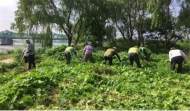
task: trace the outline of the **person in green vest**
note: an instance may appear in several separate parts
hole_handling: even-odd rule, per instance
[[[142,60],[146,60],[149,61],[150,60],[151,50],[147,49],[149,48],[143,47],[139,47],[139,55]]]
[[[130,63],[130,65],[134,66],[133,65],[134,60],[135,61],[137,65],[138,68],[141,68],[141,66],[139,58],[139,50],[137,46],[133,46],[135,47],[131,47],[128,51],[128,55]]]
[[[113,57],[115,54],[121,63],[121,61],[120,57],[116,50],[118,49],[115,47],[112,48],[108,48],[104,54],[104,64],[106,64],[106,61],[109,61],[109,65],[113,65],[112,64]]]
[[[71,60],[73,52],[77,57],[77,52],[76,51],[73,44],[70,46],[66,47],[65,51],[64,52],[65,58],[66,60],[66,64],[69,64]]]

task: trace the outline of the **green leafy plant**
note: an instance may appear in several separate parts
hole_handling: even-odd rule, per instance
[[[93,55],[96,61],[94,64],[89,62],[83,66],[81,56],[73,56],[70,65],[65,64],[64,59],[61,53],[64,49],[62,46],[48,50],[47,49],[41,57],[41,62],[37,63],[37,68],[27,72],[23,72],[23,67],[19,66],[17,62],[12,64],[1,64],[1,70],[5,70],[4,74],[0,74],[1,79],[0,94],[0,109],[10,109],[45,110],[49,109],[66,110],[82,110],[86,109],[95,110],[114,110],[112,109],[122,110],[180,110],[178,109],[188,110],[190,105],[190,94],[189,90],[190,82],[189,70],[190,64],[188,63],[183,66],[183,74],[179,74],[174,71],[171,71],[169,65],[170,65],[167,54],[151,54],[151,62],[140,61],[143,68],[137,68],[135,64],[133,67],[129,65],[129,60],[126,52],[119,52],[123,63],[120,63],[115,57],[113,60],[114,64],[111,66],[102,64],[102,59],[104,51],[95,52]],[[79,50],[77,54],[82,55],[82,50]]]

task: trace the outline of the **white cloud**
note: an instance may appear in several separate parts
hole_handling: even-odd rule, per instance
[[[14,20],[14,16],[15,17],[14,13],[17,9],[17,2],[20,0],[0,0],[0,31],[9,30],[10,30],[10,26],[12,22],[13,24]]]

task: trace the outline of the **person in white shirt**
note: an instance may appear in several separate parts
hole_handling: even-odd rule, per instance
[[[28,57],[27,48],[25,48],[24,50],[23,48],[22,55],[23,57],[26,64],[28,61]]]
[[[171,70],[175,70],[175,65],[178,64],[177,73],[182,73],[182,66],[183,62],[186,63],[186,56],[183,51],[182,51],[178,49],[174,49],[176,48],[172,47],[169,52],[169,59],[171,64],[170,65]]]

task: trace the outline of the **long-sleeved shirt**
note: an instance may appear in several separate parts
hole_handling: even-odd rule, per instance
[[[179,50],[180,49],[176,49],[174,50],[170,50],[169,53],[169,61],[170,59],[170,62],[173,57],[181,56],[185,59],[183,60],[186,60],[186,56],[183,51]]]
[[[119,60],[121,60],[119,55],[114,48],[109,48],[109,50],[108,48],[104,54],[104,57],[111,57],[115,55],[116,55]]]
[[[27,43],[27,50],[29,55],[35,55],[35,49],[33,44],[29,43],[28,45]]]
[[[69,52],[72,56],[72,53],[75,53],[77,56],[77,53],[74,47],[69,46],[65,49],[65,53]]]
[[[83,50],[83,54],[86,54],[84,55],[89,54],[93,54],[91,53],[96,50],[95,49],[94,47],[90,45],[86,45]]]
[[[144,47],[139,47],[139,55],[142,60],[144,59],[144,56],[146,56],[150,54],[151,54],[151,52],[148,48]]]
[[[151,54],[151,52],[148,48],[144,47],[139,47],[139,51],[141,52],[141,50],[144,55]]]

